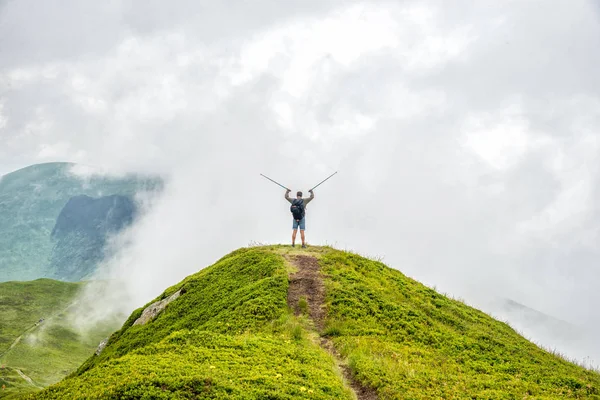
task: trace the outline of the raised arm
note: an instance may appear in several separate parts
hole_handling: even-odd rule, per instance
[[[289,193],[292,191],[289,189],[287,189],[285,195],[285,199],[289,202],[291,203],[292,201],[289,196]]]
[[[309,190],[310,196],[309,198],[304,199],[304,204],[307,205],[313,200],[315,196],[314,195],[313,191],[311,190]]]

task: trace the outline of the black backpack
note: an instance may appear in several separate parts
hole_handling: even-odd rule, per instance
[[[305,215],[305,210],[304,203],[303,199],[294,199],[290,208],[290,210],[295,220],[299,221],[303,219]]]

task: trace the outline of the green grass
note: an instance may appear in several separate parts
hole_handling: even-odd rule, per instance
[[[40,399],[104,399],[153,398],[278,399],[293,399],[304,395],[319,399],[352,399],[336,371],[334,360],[306,335],[288,309],[286,301],[288,284],[287,268],[282,257],[269,251],[257,249],[243,249],[234,252],[209,267],[168,289],[153,302],[167,297],[181,289],[184,293],[152,321],[145,325],[133,325],[145,307],[136,310],[119,331],[112,335],[107,346],[100,356],[93,356],[68,378],[47,390],[31,397]]]
[[[174,398],[181,399],[209,398],[218,399],[294,399],[306,396],[317,399],[351,399],[334,372],[333,361],[311,342],[303,340],[298,341],[290,340],[287,335],[281,336],[263,333],[235,335],[215,333],[197,330],[180,330],[156,343],[134,351],[117,359],[111,359],[86,372],[80,379],[71,379],[35,397],[41,399],[135,399],[139,398],[168,399]]]
[[[32,392],[38,391],[39,389],[31,385],[21,378],[15,370],[8,368],[2,368],[0,371],[0,398],[3,400],[9,400],[22,398],[22,396]],[[2,389],[3,384],[5,388]]]
[[[377,389],[382,399],[423,399],[446,398],[511,399],[533,398],[540,399],[572,398],[600,399],[600,375],[582,368],[555,356],[526,340],[506,324],[495,320],[482,312],[450,299],[382,264],[350,253],[331,251],[322,257],[321,261],[326,278],[328,317],[328,333],[336,345],[348,359],[359,380]]]
[[[309,307],[307,298],[305,297],[307,296],[301,296],[298,302],[298,308],[302,314],[308,315],[308,307]]]
[[[34,281],[24,282],[8,282],[0,283],[0,329],[0,355],[4,353],[15,339],[42,318],[47,318],[68,306],[82,286],[82,283],[69,283],[56,281],[48,279],[39,279]]]
[[[48,386],[59,381],[79,367],[97,347],[99,342],[106,337],[118,327],[118,321],[105,321],[102,325],[93,327],[89,332],[79,332],[69,322],[69,307],[84,284],[62,282],[45,279],[30,282],[10,282],[0,283],[0,373],[0,388],[4,385],[4,390],[0,389],[0,398],[10,398]],[[17,373],[17,369],[32,379],[33,385],[27,382]],[[11,346],[19,336],[19,340],[11,349]],[[45,322],[36,324],[43,317]]]
[[[227,334],[237,334],[262,328],[266,322],[279,318],[285,313],[286,306],[287,276],[280,257],[269,253],[258,251],[239,251],[223,259],[215,265],[187,278],[183,282],[168,289],[158,298],[134,312],[121,330],[111,337],[101,356],[93,358],[81,368],[80,372],[109,358],[113,358],[126,354],[132,350],[158,342],[173,332],[185,329],[198,329]],[[131,326],[141,314],[144,308],[154,302],[168,297],[182,288],[186,292],[168,307],[169,312],[160,313],[151,324],[140,326]]]
[[[329,337],[346,360],[357,380],[376,389],[380,399],[514,399],[599,398],[600,375],[568,362],[532,344],[508,326],[475,309],[445,297],[379,262],[325,247],[311,247],[304,251],[283,246],[262,246],[233,252],[209,267],[168,289],[154,301],[163,299],[181,289],[184,293],[152,321],[142,326],[133,326],[145,307],[138,308],[111,338],[103,354],[89,358],[76,372],[47,390],[29,395],[29,399],[130,399],[145,398],[168,399],[313,399],[351,399],[352,395],[341,377],[335,360],[318,345],[320,341],[306,315],[294,317],[286,303],[289,273],[295,269],[282,255],[311,254],[319,259],[323,269],[328,315],[323,335]]]

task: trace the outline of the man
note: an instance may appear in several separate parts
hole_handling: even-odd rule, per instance
[[[291,206],[299,206],[301,211],[302,211],[298,219],[294,218],[293,223],[292,243],[292,247],[295,247],[295,241],[298,228],[300,228],[301,237],[302,243],[302,248],[306,248],[305,239],[305,215],[304,211],[308,203],[314,199],[314,194],[312,190],[309,190],[310,196],[311,197],[302,199],[302,192],[298,190],[296,199],[291,199],[289,195],[291,191],[288,189],[285,194],[285,199],[293,205]]]

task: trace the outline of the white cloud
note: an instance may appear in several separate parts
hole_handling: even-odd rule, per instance
[[[61,159],[70,158],[69,152],[70,148],[70,144],[66,142],[58,142],[60,143],[46,144],[40,144],[40,150],[38,154],[38,159],[43,160],[54,160]]]
[[[4,108],[4,103],[2,102],[0,102],[0,130],[1,130],[6,127],[7,121],[7,116],[3,114]]]
[[[336,169],[341,173],[320,189],[310,215],[308,238],[313,244],[326,242],[385,257],[385,261],[409,275],[474,302],[494,293],[509,296],[535,307],[600,327],[594,304],[600,297],[590,283],[596,281],[598,203],[598,133],[600,126],[600,77],[594,67],[600,63],[598,9],[586,1],[441,2],[347,2],[310,0],[224,6],[217,3],[177,1],[166,11],[160,3],[66,3],[60,7],[24,1],[6,3],[0,12],[0,105],[0,172],[43,160],[62,158],[113,174],[133,171],[159,173],[169,178],[166,194],[126,238],[130,245],[110,265],[130,279],[125,284],[135,302],[119,301],[126,309],[144,302],[168,286],[250,240],[287,242],[289,234],[288,211],[279,189],[259,176],[262,172],[292,187],[305,190]],[[600,354],[600,348],[587,344],[581,348],[563,349]],[[250,214],[240,204],[248,201],[253,205]]]
[[[486,113],[467,116],[464,125],[465,145],[471,149],[488,164],[497,170],[505,170],[513,166],[529,153],[549,143],[549,139],[538,135],[532,130],[522,110],[514,106],[495,114]]]

